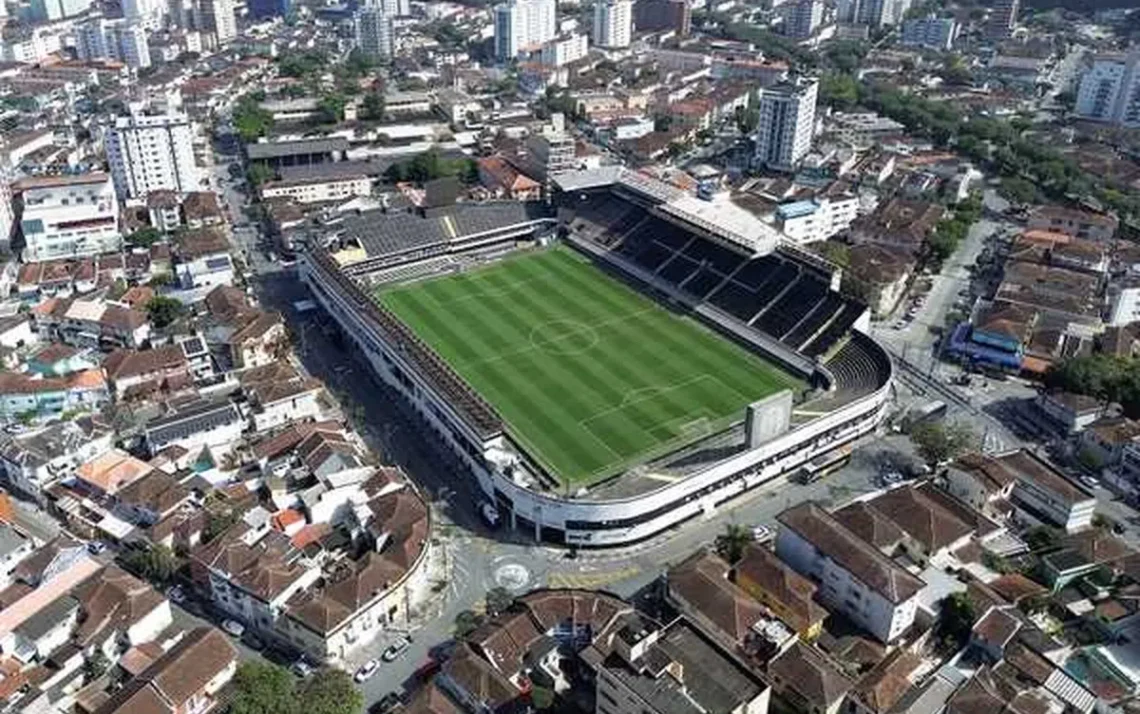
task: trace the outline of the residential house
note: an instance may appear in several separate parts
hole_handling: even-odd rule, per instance
[[[1031,209],[1028,220],[1028,228],[1062,233],[1080,238],[1099,241],[1110,241],[1115,237],[1119,224],[1118,219],[1112,215],[1098,214],[1051,205],[1044,205]]]
[[[849,266],[844,272],[845,287],[865,301],[876,316],[883,316],[891,313],[905,292],[908,281],[915,268],[915,255],[908,249],[873,243],[863,243],[849,248]]]
[[[207,450],[217,459],[230,453],[244,430],[245,422],[236,406],[228,401],[211,401],[202,399],[180,406],[166,415],[150,420],[144,428],[145,442],[150,453],[155,454],[169,446],[176,445],[193,454]]]
[[[894,198],[880,207],[873,213],[856,219],[851,227],[850,234],[854,244],[873,243],[891,246],[905,250],[913,255],[917,255],[921,250],[926,240],[943,216],[944,210],[939,204],[915,199]]]
[[[177,192],[166,189],[161,189],[149,192],[146,197],[146,203],[150,225],[160,231],[167,232],[173,231],[181,226],[180,204]]]
[[[262,366],[280,358],[287,336],[283,318],[277,312],[265,312],[249,306],[242,291],[228,286],[219,286],[206,295],[205,305],[214,325],[205,334],[210,343],[227,345],[234,366],[239,369]]]
[[[35,547],[32,538],[26,536],[8,523],[0,523],[0,591],[12,584],[16,567],[32,554]]]
[[[42,339],[56,339],[75,346],[104,348],[117,346],[137,348],[150,337],[150,326],[146,313],[121,304],[107,301],[67,300],[59,298],[50,298],[30,310]]]
[[[153,469],[150,465],[117,448],[108,451],[80,465],[74,472],[75,477],[97,493],[112,497],[117,495],[121,489],[151,473]]]
[[[116,512],[126,520],[138,526],[149,527],[171,516],[190,501],[190,491],[173,476],[161,470],[153,470],[142,477],[122,487],[116,495]]]
[[[783,562],[769,549],[756,545],[749,545],[744,551],[742,558],[734,567],[734,582],[754,598],[776,617],[798,634],[801,640],[809,642],[819,636],[828,613],[826,609],[815,601],[817,586],[810,580],[802,576]]]
[[[60,343],[50,343],[29,356],[26,363],[27,371],[45,377],[59,377],[78,372],[98,368],[98,363],[93,357],[94,351],[88,348],[82,349]]]
[[[16,314],[0,319],[0,347],[12,350],[35,344],[39,339],[38,335],[33,329],[32,323],[27,314]]]
[[[321,413],[319,399],[323,386],[318,380],[303,376],[288,362],[281,360],[266,365],[245,370],[239,376],[240,383],[251,404],[254,431],[260,432],[291,423],[319,418]]]
[[[212,627],[201,627],[189,631],[178,642],[138,675],[128,681],[96,709],[92,714],[135,714],[143,711],[149,714],[206,714],[215,709],[220,702],[219,696],[226,684],[232,679],[237,667],[237,651],[221,631]]]
[[[815,714],[839,714],[849,692],[856,684],[842,672],[839,666],[813,647],[802,643],[796,643],[768,664],[767,672],[769,680],[775,693],[793,706],[795,710]]]
[[[1081,431],[1079,443],[1081,449],[1080,458],[1096,468],[1111,468],[1119,471],[1124,459],[1124,455],[1127,447],[1140,443],[1140,422],[1123,417],[1101,418]]]
[[[95,418],[84,416],[71,421],[57,422],[30,434],[18,435],[0,433],[0,465],[6,485],[23,496],[42,503],[43,489],[81,464],[111,449],[115,436],[113,429]]]
[[[536,200],[542,197],[542,185],[519,171],[499,155],[477,159],[480,182],[495,198],[519,200]]]
[[[925,584],[846,527],[831,514],[813,503],[805,503],[782,512],[778,517],[780,527],[776,542],[776,554],[794,569],[820,583],[819,597],[824,603],[841,612],[882,642],[891,642],[903,634],[913,623],[916,612],[918,594]]]
[[[944,478],[945,487],[950,494],[975,510],[992,517],[1004,518],[1010,511],[1009,501],[1017,480],[1015,474],[1005,468],[997,461],[980,454],[972,453],[962,456],[945,471]]]
[[[110,401],[110,394],[101,370],[92,369],[62,377],[44,378],[9,372],[0,373],[0,417],[11,419],[30,415],[35,418],[58,417],[66,412],[93,411]]]
[[[1094,497],[1040,458],[1027,450],[1016,450],[993,458],[1016,476],[1017,480],[1012,493],[1014,503],[1022,510],[1039,520],[1062,527],[1070,533],[1091,527],[1096,501]]]
[[[182,217],[186,226],[191,229],[197,229],[224,224],[225,219],[217,198],[217,194],[210,192],[197,191],[185,194],[182,203]]]
[[[745,591],[728,579],[730,565],[714,553],[699,551],[667,572],[668,598],[687,617],[729,651],[735,651],[744,645],[755,625],[765,617],[764,608]]]
[[[1061,429],[1070,434],[1079,432],[1105,415],[1105,405],[1103,401],[1094,397],[1067,392],[1042,392],[1035,401],[1035,406]]]
[[[582,660],[595,673],[596,695],[599,707],[616,714],[696,714],[713,711],[729,714],[760,714],[767,711],[772,691],[763,680],[682,617],[663,627],[637,615],[627,615],[619,628],[592,644],[582,655]]]
[[[180,345],[172,344],[145,350],[117,349],[105,358],[103,366],[117,399],[127,399],[150,395],[156,392],[171,392],[192,385],[188,361]]]
[[[862,676],[854,685],[848,693],[848,704],[846,711],[852,714],[885,714],[895,711],[895,708],[911,690],[913,685],[912,679],[918,674],[923,659],[906,648],[901,647],[896,649]]]
[[[155,640],[174,623],[169,600],[147,583],[129,574],[115,565],[109,565],[73,590],[73,596],[79,607],[82,616],[70,639],[89,656],[98,650],[112,662],[117,661],[121,653],[134,646]]]

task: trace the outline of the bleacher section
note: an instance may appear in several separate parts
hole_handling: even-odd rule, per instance
[[[848,340],[825,365],[835,379],[835,390],[820,399],[805,404],[802,408],[817,412],[825,412],[833,410],[880,388],[890,377],[892,369],[889,356],[866,336],[857,331],[852,331]]]
[[[810,357],[823,354],[848,331],[865,307],[829,290],[830,276],[823,272],[823,260],[819,265],[777,252],[752,259],[701,237],[638,206],[607,196],[584,202],[570,225],[574,232],[612,250],[680,290],[723,311]]]

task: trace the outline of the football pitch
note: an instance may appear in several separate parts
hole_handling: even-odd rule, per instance
[[[441,355],[502,416],[512,437],[559,480],[574,486],[592,483],[742,419],[746,405],[780,390],[802,386],[790,375],[690,318],[677,315],[600,270],[566,247],[516,255],[473,271],[378,290],[378,299]]]

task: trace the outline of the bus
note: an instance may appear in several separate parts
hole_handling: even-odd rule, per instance
[[[817,457],[802,467],[797,474],[795,480],[802,484],[808,484],[813,483],[842,468],[850,462],[853,448],[850,443],[839,448]]]

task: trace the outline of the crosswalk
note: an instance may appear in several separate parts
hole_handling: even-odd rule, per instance
[[[558,572],[550,573],[546,579],[546,586],[550,588],[563,588],[596,589],[637,576],[642,572],[640,567],[630,567],[612,570],[580,572]]]

